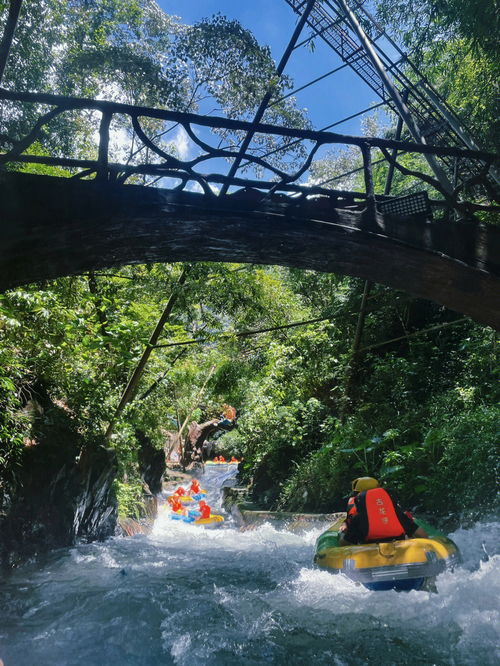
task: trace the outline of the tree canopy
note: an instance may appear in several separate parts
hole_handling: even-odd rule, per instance
[[[236,406],[240,413],[239,428],[219,438],[218,452],[245,458],[243,482],[251,482],[255,498],[267,507],[297,510],[343,510],[350,477],[371,474],[396,488],[407,501],[427,511],[477,510],[494,489],[497,475],[498,396],[496,334],[436,305],[374,284],[369,294],[363,335],[358,349],[352,349],[365,285],[361,280],[283,268],[201,263],[190,265],[162,264],[130,266],[35,284],[8,291],[0,297],[0,508],[7,510],[11,496],[19,491],[19,475],[28,449],[37,445],[41,426],[54,432],[59,425],[53,414],[62,412],[88,446],[108,446],[103,438],[124,389],[168,300],[175,294],[175,301],[132,398],[117,418],[110,444],[119,459],[117,477],[123,502],[130,508],[141,489],[140,447],[144,440],[159,449],[190,413],[200,421],[217,415],[225,402]],[[7,88],[111,99],[180,110],[223,109],[230,117],[251,118],[271,81],[276,100],[293,85],[287,77],[273,82],[274,65],[269,51],[245,27],[218,14],[189,27],[162,12],[153,0],[35,0],[25,3],[4,83]],[[494,142],[493,79],[497,71],[491,26],[498,20],[494,3],[417,0],[401,2],[379,2],[379,15],[421,59],[425,74],[480,135],[487,146]],[[95,117],[76,114],[56,124],[39,149],[83,156],[95,153]],[[20,137],[28,131],[41,109],[6,103],[0,117],[0,144],[8,148],[8,137]],[[270,107],[264,120],[295,126],[308,126],[306,114],[289,100]],[[323,181],[358,165],[349,153],[317,164],[313,176]],[[172,142],[167,127],[153,122],[148,131]],[[394,192],[407,191],[413,184],[400,176],[394,182]],[[114,150],[127,150],[131,159],[143,146],[118,144]],[[374,174],[382,188],[387,168],[382,167]],[[0,22],[6,16],[8,1],[0,0]],[[201,400],[196,399],[210,374]],[[345,186],[356,186],[356,174]]]
[[[472,0],[465,3],[458,0],[413,0],[403,3],[392,0],[381,0],[376,3],[379,19],[405,46],[414,62],[418,63],[423,72],[442,96],[484,146],[492,150],[498,150],[499,141],[496,102],[499,67],[498,51],[499,13],[497,0]]]

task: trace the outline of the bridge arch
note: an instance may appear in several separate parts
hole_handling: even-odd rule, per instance
[[[365,278],[431,300],[469,316],[484,324],[500,329],[500,229],[472,222],[435,222],[423,216],[404,217],[385,215],[377,211],[338,209],[320,199],[294,199],[265,195],[253,189],[221,197],[182,191],[16,173],[2,172],[0,176],[0,199],[3,203],[2,243],[0,249],[0,290],[23,284],[122,264],[186,261],[221,261],[290,266]]]

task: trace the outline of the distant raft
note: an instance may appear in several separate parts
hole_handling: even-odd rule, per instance
[[[193,496],[187,495],[172,495],[167,497],[167,501],[173,499],[174,497],[182,504],[188,504],[196,501],[196,500]]]
[[[211,514],[208,518],[203,518],[192,515],[189,511],[187,516],[182,512],[173,512],[169,515],[171,519],[181,521],[191,525],[207,527],[213,526],[217,526],[221,525],[224,521],[224,517],[220,515],[215,514]]]
[[[224,521],[224,517],[220,515],[215,514],[211,514],[209,518],[198,518],[191,522],[192,525],[208,527],[213,526],[217,526],[221,525]]]
[[[445,570],[452,570],[462,561],[456,544],[436,529],[420,520],[416,521],[429,534],[429,538],[419,538],[345,546],[339,546],[339,529],[343,522],[342,517],[326,531],[320,535],[316,543],[316,549],[314,560],[318,567],[334,573],[342,573],[352,580],[360,583],[370,590],[418,590]]]
[[[208,492],[204,489],[200,488],[199,492],[191,494],[187,491],[183,494],[179,494],[176,492],[172,495],[167,496],[167,501],[170,502],[175,498],[182,504],[189,504],[200,500],[205,498]]]
[[[214,465],[237,465],[242,461],[240,461],[233,456],[230,460],[226,460],[225,458],[220,459],[217,457],[212,460],[207,460],[204,464],[209,466]]]

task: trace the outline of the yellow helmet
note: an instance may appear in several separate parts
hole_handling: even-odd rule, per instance
[[[378,487],[379,485],[378,481],[374,478],[370,477],[361,477],[352,481],[352,490],[355,492],[361,492],[367,490],[373,489]]]

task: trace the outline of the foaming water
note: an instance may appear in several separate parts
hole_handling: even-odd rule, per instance
[[[499,587],[498,564],[499,522],[484,523],[451,534],[462,551],[465,563],[454,574],[446,573],[437,578],[437,592],[371,592],[345,578],[312,568],[314,542],[324,526],[298,535],[266,525],[244,533],[230,525],[211,531],[172,521],[163,514],[149,537],[115,538],[99,544],[89,544],[53,552],[44,561],[18,569],[1,584],[0,633],[0,655],[6,666],[123,665],[328,664],[337,666],[407,664],[493,665],[499,663]]]

